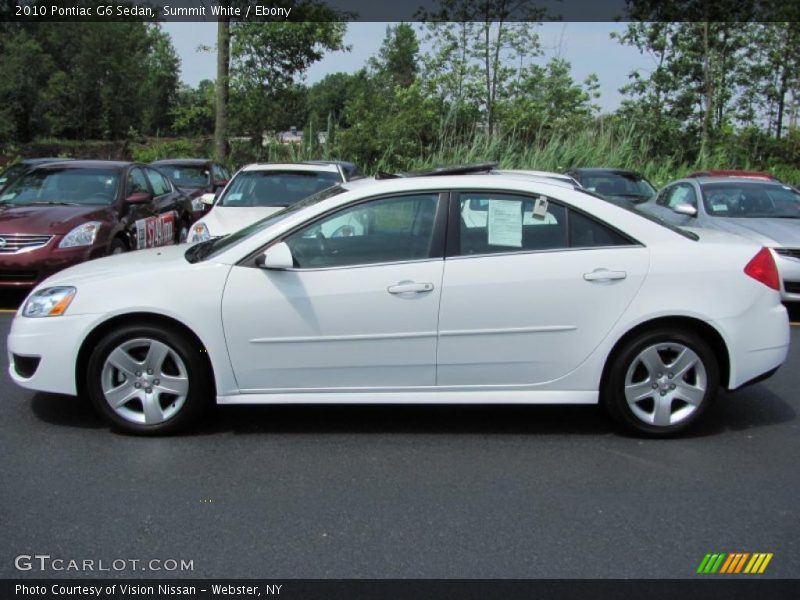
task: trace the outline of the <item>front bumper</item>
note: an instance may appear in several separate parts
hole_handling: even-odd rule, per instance
[[[76,363],[80,346],[100,315],[87,314],[83,315],[36,318],[15,317],[7,341],[9,367],[8,371],[11,378],[18,385],[33,390],[72,395],[77,394],[76,379]],[[24,357],[28,364],[22,365],[15,364],[15,357]],[[38,363],[30,374],[31,364],[37,359]]]
[[[89,247],[67,248],[63,249],[57,248],[64,236],[56,235],[45,246],[31,251],[11,254],[0,253],[0,288],[32,288],[48,277],[64,269],[94,258],[98,258],[107,255],[106,243],[99,243]]]

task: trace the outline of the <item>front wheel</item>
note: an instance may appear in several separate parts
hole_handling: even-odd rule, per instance
[[[97,344],[88,361],[86,388],[95,407],[113,426],[126,432],[142,435],[155,435],[173,433],[189,425],[199,417],[208,404],[213,387],[208,368],[197,345],[182,332],[152,325],[141,324],[122,327],[106,334]]]
[[[661,329],[643,332],[627,342],[612,357],[602,391],[603,404],[612,418],[626,429],[635,433],[652,437],[662,437],[680,433],[696,422],[715,400],[720,384],[720,374],[718,362],[710,346],[692,331]]]

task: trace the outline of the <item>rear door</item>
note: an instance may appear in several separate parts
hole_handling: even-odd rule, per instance
[[[639,290],[648,270],[648,249],[608,225],[552,199],[492,192],[467,192],[454,195],[450,216],[439,325],[437,381],[439,386],[531,385],[559,379],[580,365],[605,337]]]

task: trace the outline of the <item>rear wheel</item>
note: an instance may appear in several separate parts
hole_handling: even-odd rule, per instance
[[[213,387],[208,368],[196,344],[183,333],[158,326],[141,324],[126,326],[108,333],[99,341],[89,359],[87,373],[87,390],[95,408],[116,427],[127,432],[143,435],[153,435],[173,433],[189,425],[199,417],[208,405]]]
[[[660,329],[643,332],[627,342],[612,358],[602,392],[604,406],[614,420],[628,430],[643,435],[654,437],[673,435],[684,431],[697,421],[715,400],[720,385],[718,361],[709,345],[695,333],[687,330]]]

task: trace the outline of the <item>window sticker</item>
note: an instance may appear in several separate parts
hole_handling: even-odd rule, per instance
[[[724,212],[728,211],[728,208],[727,204],[721,203],[712,203],[712,210],[715,212]]]
[[[503,246],[522,248],[522,213],[519,201],[509,200],[490,200],[488,210],[488,245]]]
[[[234,202],[241,200],[242,196],[242,193],[232,193],[227,196],[227,201]]]
[[[0,196],[0,201],[7,201],[12,200],[16,195],[15,191],[10,193],[4,194],[1,198]]]
[[[539,220],[544,220],[548,213],[548,202],[546,196],[539,196],[536,200],[533,207],[532,215],[534,219]]]

